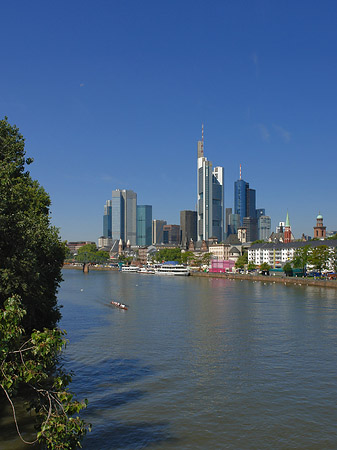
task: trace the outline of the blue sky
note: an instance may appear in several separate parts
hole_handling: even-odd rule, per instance
[[[153,204],[153,218],[179,224],[179,210],[195,208],[197,140],[201,138],[201,123],[205,128],[205,154],[214,164],[225,167],[225,207],[233,207],[233,185],[242,163],[243,177],[257,193],[257,207],[264,207],[274,226],[288,214],[296,238],[303,232],[311,235],[317,213],[322,212],[327,229],[337,230],[336,186],[337,100],[337,5],[335,1],[182,1],[130,1],[15,1],[3,3],[0,35],[2,44],[0,76],[0,117],[7,115],[10,122],[17,125],[26,139],[27,155],[35,158],[30,172],[46,189],[52,200],[52,222],[60,229],[62,238],[69,240],[96,240],[102,233],[103,206],[114,189],[131,189],[138,193],[138,204]]]

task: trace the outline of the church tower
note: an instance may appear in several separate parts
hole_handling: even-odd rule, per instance
[[[323,217],[319,212],[319,214],[316,219],[317,221],[316,225],[314,228],[314,238],[319,239],[325,239],[326,235],[326,228],[327,227],[323,226]]]
[[[290,224],[288,210],[287,212],[286,221],[284,229],[284,243],[288,243],[291,242],[292,238],[291,228]]]

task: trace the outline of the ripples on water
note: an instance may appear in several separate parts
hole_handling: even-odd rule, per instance
[[[93,424],[93,430],[84,441],[84,450],[129,449],[297,449],[337,449],[337,433],[335,427],[337,416],[337,303],[335,290],[234,281],[221,279],[177,278],[104,272],[92,272],[87,276],[77,271],[66,271],[59,299],[64,306],[61,326],[67,329],[70,342],[65,355],[65,366],[75,372],[72,388],[80,398],[88,397],[89,405],[83,416]],[[119,299],[131,305],[126,312],[109,306],[110,299]]]

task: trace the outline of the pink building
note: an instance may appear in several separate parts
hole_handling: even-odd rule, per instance
[[[235,262],[230,260],[211,260],[211,267],[209,270],[210,273],[219,273],[232,272],[232,270],[235,264]]]

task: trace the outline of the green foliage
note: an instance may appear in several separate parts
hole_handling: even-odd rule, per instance
[[[235,263],[235,268],[238,268],[243,269],[246,264],[248,264],[248,252],[246,252],[242,254],[244,255],[239,256],[239,257]]]
[[[285,272],[286,276],[291,276],[293,275],[293,271],[292,266],[290,262],[287,262],[283,267],[283,271]]]
[[[34,329],[52,328],[61,317],[56,296],[57,290],[61,281],[61,270],[66,252],[64,246],[60,241],[57,228],[51,226],[49,216],[50,198],[37,181],[33,180],[25,167],[34,161],[25,157],[24,139],[16,126],[11,126],[6,119],[0,121],[0,272],[0,308],[4,305],[5,300],[14,294],[19,295],[27,311],[24,321],[24,325],[27,331]]]
[[[167,249],[161,249],[154,255],[154,259],[159,262],[168,261],[175,261],[179,263],[183,262],[182,261],[182,256],[181,249],[177,248],[173,248],[171,249],[165,248]]]
[[[269,273],[269,272],[271,268],[272,267],[268,264],[264,262],[264,264],[263,262],[260,266],[260,269],[263,274]]]
[[[254,244],[265,243],[265,241],[263,240],[259,240],[259,239],[254,241],[253,240],[252,245]]]
[[[25,335],[21,322],[26,313],[18,296],[14,296],[4,301],[4,310],[0,310],[0,386],[12,407],[18,432],[23,441],[16,419],[13,397],[18,394],[24,395],[27,405],[27,413],[34,412],[38,430],[36,440],[51,450],[74,449],[80,445],[80,441],[90,427],[85,424],[76,414],[86,407],[87,401],[79,402],[73,399],[73,395],[68,391],[67,387],[71,380],[71,376],[65,373],[61,368],[56,365],[57,358],[65,344],[64,333],[57,329],[46,329],[32,332],[29,338]]]
[[[329,263],[330,253],[329,247],[325,245],[320,246],[312,248],[308,258],[308,263],[313,266],[317,271],[321,272],[329,267]]]
[[[256,265],[252,262],[249,262],[247,267],[248,271],[254,271],[256,269]]]
[[[98,264],[102,264],[106,263],[109,259],[109,252],[103,251],[98,251],[96,252],[87,252],[78,254],[75,258],[76,261],[84,264],[85,263]]]
[[[330,255],[330,261],[331,261],[334,272],[337,272],[337,248],[334,248],[331,254]]]
[[[73,257],[72,253],[69,248],[66,244],[66,242],[64,242],[65,248],[65,257],[66,261],[68,259],[73,259]]]
[[[194,257],[194,256],[193,252],[189,251],[184,251],[186,252],[181,252],[181,262],[184,264],[188,264],[193,261]]]
[[[96,244],[86,244],[79,248],[77,252],[78,254],[85,253],[93,253],[97,252],[97,248]]]
[[[310,245],[306,245],[306,246],[298,248],[295,252],[294,257],[292,263],[295,268],[300,268],[304,271],[306,266],[308,263],[309,256],[311,251],[311,249]]]
[[[97,244],[86,244],[78,249],[78,253],[75,259],[78,262],[85,264],[89,263],[94,264],[103,264],[107,262],[110,258],[109,252],[105,251],[98,251],[96,245]]]

